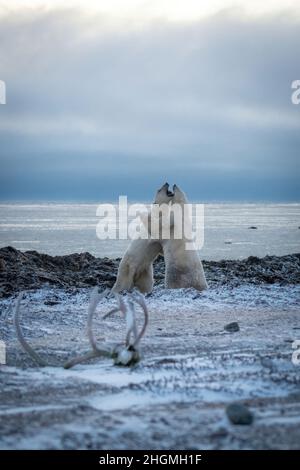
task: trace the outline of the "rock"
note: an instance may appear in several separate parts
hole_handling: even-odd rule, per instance
[[[247,264],[256,264],[260,262],[260,259],[258,257],[254,256],[249,256],[246,261]]]
[[[5,262],[3,258],[0,258],[0,271],[4,271],[5,269]]]
[[[228,417],[231,422],[232,423],[236,425],[248,425],[252,424],[253,420],[253,415],[251,411],[245,406],[239,403],[232,403],[228,405],[226,409],[226,413]]]
[[[60,303],[60,301],[54,300],[45,300],[44,303],[45,304],[43,305],[52,306],[56,305]]]
[[[231,333],[240,331],[239,324],[236,322],[232,322],[228,324],[227,323],[224,327],[224,331],[225,330]]]

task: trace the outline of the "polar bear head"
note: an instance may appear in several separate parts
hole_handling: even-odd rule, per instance
[[[154,204],[159,204],[157,205],[165,204],[169,204],[172,200],[173,195],[174,197],[174,193],[169,190],[169,184],[167,183],[165,183],[161,188],[157,190],[154,202]]]
[[[184,192],[175,184],[173,186],[173,193],[172,200],[172,204],[180,204],[181,206],[185,204],[188,204],[188,201],[186,196]]]
[[[173,186],[173,191],[170,191],[168,182],[167,184],[166,182],[157,192],[156,194],[154,203],[159,205],[164,204],[181,204],[179,205],[187,204],[188,202],[187,198],[184,192],[175,184]]]
[[[141,220],[146,227],[152,238],[160,241],[173,239],[175,234],[178,241],[181,237],[182,239],[183,230],[186,225],[186,219],[189,223],[190,217],[187,198],[184,192],[175,183],[173,186],[173,191],[169,191],[169,184],[165,183],[156,193],[155,200],[150,212],[147,215],[146,220]]]

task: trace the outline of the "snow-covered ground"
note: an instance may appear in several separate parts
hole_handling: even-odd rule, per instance
[[[76,449],[121,449],[132,448],[157,449],[300,448],[300,366],[292,363],[292,342],[300,338],[299,306],[300,286],[290,285],[243,285],[237,287],[218,287],[201,294],[192,289],[168,291],[158,286],[146,299],[150,314],[150,323],[142,343],[143,360],[133,368],[121,368],[113,365],[110,359],[99,359],[65,371],[61,366],[67,358],[88,350],[85,327],[90,290],[82,289],[75,292],[65,290],[46,288],[28,293],[22,304],[21,321],[26,338],[48,363],[48,367],[40,368],[21,350],[14,333],[12,304],[16,297],[1,300],[1,339],[7,344],[7,365],[0,366],[0,449]],[[101,321],[101,316],[115,304],[115,300],[111,298],[101,301],[95,325],[98,341],[103,343],[120,342],[124,336],[124,322],[120,313]],[[225,410],[230,402],[242,402],[253,412],[254,420],[250,426],[233,425],[228,421]],[[230,333],[223,328],[230,322],[238,322],[240,330]]]

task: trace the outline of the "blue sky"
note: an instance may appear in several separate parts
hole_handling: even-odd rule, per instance
[[[299,3],[293,1],[253,2],[230,1],[194,2],[126,0],[91,2],[70,1],[68,9],[58,0],[51,3],[42,1],[20,2],[0,0],[0,78],[7,83],[7,104],[0,107],[0,199],[5,200],[110,200],[126,193],[133,200],[148,200],[164,180],[181,185],[192,199],[207,201],[299,201],[300,153],[300,107],[291,103],[291,82],[299,78],[300,10]]]

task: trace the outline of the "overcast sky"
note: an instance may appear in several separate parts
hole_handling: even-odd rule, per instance
[[[299,46],[300,42],[300,2],[291,0],[253,1],[135,0],[85,1],[33,1],[0,0],[0,78],[6,82],[8,104],[0,106],[0,199],[5,200],[111,200],[123,193],[136,200],[150,200],[156,188],[166,180],[181,185],[193,200],[206,201],[300,201],[300,107],[291,103],[291,82],[300,78]]]

